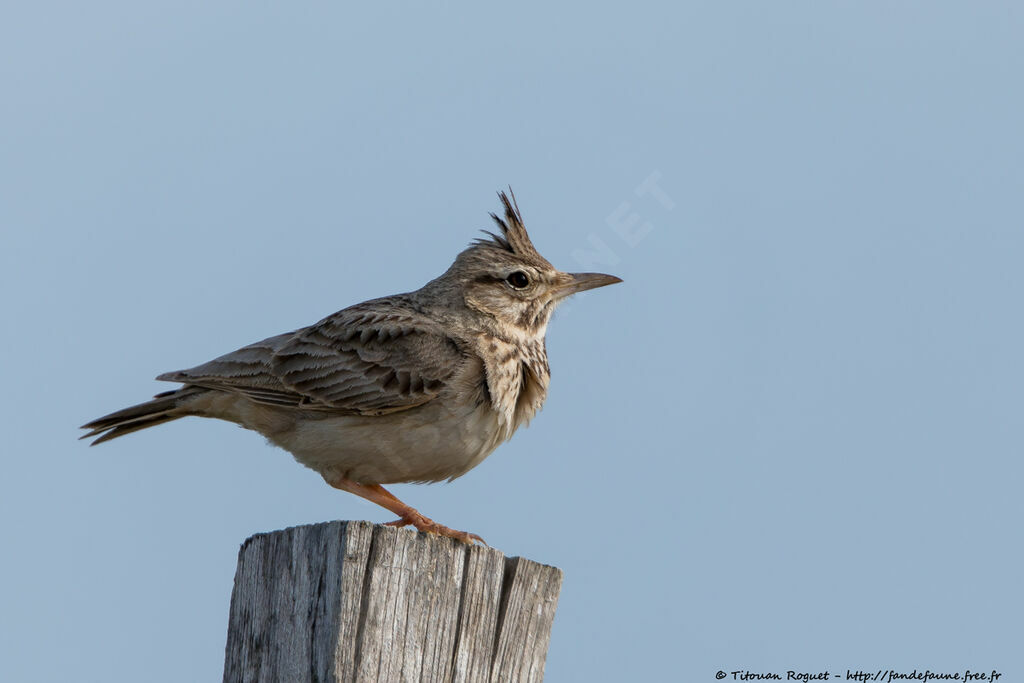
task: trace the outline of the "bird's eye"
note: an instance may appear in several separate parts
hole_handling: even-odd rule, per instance
[[[528,286],[529,280],[526,274],[521,271],[515,271],[508,276],[506,280],[514,289],[522,289]]]

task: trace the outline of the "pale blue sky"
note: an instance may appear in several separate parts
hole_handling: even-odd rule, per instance
[[[395,493],[444,523],[477,532],[501,550],[560,566],[567,572],[548,663],[549,681],[713,681],[716,670],[999,669],[1012,681],[1024,674],[1021,574],[1024,233],[1024,10],[1016,3],[902,2],[394,4],[344,9],[334,3],[50,3],[12,4],[0,19],[0,289],[3,293],[3,561],[0,565],[0,678],[6,681],[219,681],[236,548],[250,533],[338,518],[390,519],[385,511],[334,490],[255,434],[215,421],[184,420],[91,449],[76,440],[76,425],[169,388],[150,379],[304,324],[366,298],[414,289],[444,270],[498,206],[494,191],[511,183],[539,250],[558,266],[614,272],[626,283],[587,294],[556,315],[548,335],[554,385],[536,422],[465,477],[449,485],[395,486]],[[636,191],[652,175],[663,194]]]

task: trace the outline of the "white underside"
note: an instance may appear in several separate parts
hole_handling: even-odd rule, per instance
[[[264,434],[270,442],[290,452],[297,461],[327,476],[342,476],[361,483],[387,484],[400,482],[437,481],[461,476],[482,461],[501,443],[511,437],[513,431],[486,402],[451,408],[448,401],[434,401],[423,406],[383,416],[348,416],[280,408],[258,404],[237,395],[208,394],[189,407],[203,413],[232,421]]]

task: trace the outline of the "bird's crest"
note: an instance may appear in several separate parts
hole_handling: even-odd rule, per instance
[[[490,238],[477,239],[474,244],[484,247],[501,249],[508,252],[529,260],[538,259],[547,263],[540,255],[532,244],[527,232],[513,192],[510,187],[507,193],[499,190],[498,195],[505,209],[505,214],[503,218],[494,213],[489,214],[501,230],[501,234],[483,230]]]

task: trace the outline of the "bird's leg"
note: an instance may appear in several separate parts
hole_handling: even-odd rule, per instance
[[[399,519],[386,524],[399,527],[411,525],[420,531],[450,537],[467,544],[471,545],[476,541],[487,545],[485,541],[478,535],[462,531],[455,530],[435,522],[401,501],[388,491],[378,484],[362,484],[338,475],[325,475],[324,479],[332,487],[354,494],[379,505],[399,516]]]

